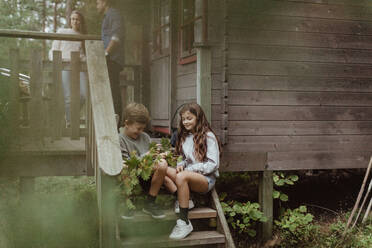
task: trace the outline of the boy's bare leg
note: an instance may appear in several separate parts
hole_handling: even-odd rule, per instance
[[[162,160],[158,163],[151,181],[151,186],[149,191],[149,195],[153,196],[157,196],[158,193],[162,184],[163,184],[164,180],[167,170],[168,166],[166,161],[164,160]]]
[[[189,171],[183,171],[176,174],[176,183],[177,187],[179,204],[181,208],[189,208],[190,189],[193,191],[201,193],[206,192],[207,192],[208,188],[208,182],[206,178],[202,175],[198,173]]]

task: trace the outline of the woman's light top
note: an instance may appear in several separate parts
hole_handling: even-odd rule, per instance
[[[85,56],[82,47],[82,42],[80,41],[74,41],[58,40],[54,40],[52,44],[52,47],[49,52],[49,59],[53,61],[53,50],[60,50],[62,53],[62,60],[65,61],[70,61],[71,57],[70,52],[75,51],[80,52],[80,59],[84,61],[85,60]],[[75,31],[71,28],[61,28],[63,29],[59,29],[57,33],[66,34],[75,34],[79,35],[80,33]]]

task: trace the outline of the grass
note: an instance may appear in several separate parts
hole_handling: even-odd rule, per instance
[[[5,248],[21,247],[48,248],[74,247],[89,248],[98,247],[98,231],[97,208],[95,186],[93,178],[85,177],[48,177],[35,179],[35,192],[31,195],[23,197],[19,196],[19,179],[15,178],[0,178],[1,197],[0,204],[0,215],[7,217],[1,219],[0,226],[0,247]]]

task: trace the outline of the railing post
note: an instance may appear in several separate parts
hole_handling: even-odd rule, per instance
[[[64,120],[64,104],[62,88],[62,55],[61,51],[54,50],[53,53],[53,71],[52,94],[52,106],[54,110],[52,118],[52,132],[53,138],[57,140],[61,139]]]
[[[70,107],[71,117],[71,139],[79,139],[80,137],[80,73],[81,69],[80,56],[80,52],[71,52],[71,72],[70,89],[71,103]]]
[[[19,50],[17,49],[10,49],[10,54],[9,52],[11,64],[11,72],[10,89],[11,109],[10,111],[12,118],[11,124],[15,127],[18,128],[19,124],[19,83]]]
[[[267,218],[267,222],[261,224],[261,228],[260,232],[262,240],[266,241],[272,238],[273,226],[273,195],[272,197],[273,191],[273,171],[263,170],[265,171],[260,172],[259,183],[259,203],[261,207],[261,210]]]
[[[92,108],[91,119],[92,130],[88,133],[94,137],[89,152],[96,167],[97,196],[99,209],[100,243],[100,248],[110,248],[116,246],[115,218],[116,208],[114,192],[116,185],[116,177],[121,171],[123,167],[121,155],[118,135],[110,86],[106,61],[102,42],[98,41],[85,41],[87,60],[87,64],[89,79],[90,104]]]
[[[30,108],[30,126],[32,130],[33,137],[38,141],[42,139],[43,133],[43,114],[41,110],[43,102],[42,101],[42,58],[40,49],[35,49],[32,51],[31,62],[31,70],[30,91],[31,95]]]

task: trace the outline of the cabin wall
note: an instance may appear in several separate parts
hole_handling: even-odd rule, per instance
[[[182,104],[190,102],[196,102],[196,70],[197,70],[196,66],[196,62],[192,62],[192,63],[181,65],[182,64],[177,65],[177,77],[176,98],[177,106],[180,106]]]
[[[220,134],[221,128],[221,88],[222,78],[221,74],[223,61],[221,53],[224,48],[228,50],[226,63],[227,67],[228,100],[227,119],[227,145],[223,148],[228,152],[268,152],[268,169],[357,168],[367,166],[372,147],[372,68],[372,1],[316,0],[244,0],[222,1],[217,2],[227,4],[226,12],[228,16],[226,30],[212,38],[214,71],[212,77],[212,125]],[[210,13],[210,20],[216,19],[220,28],[224,18],[221,12]],[[224,45],[223,32],[227,34]],[[210,23],[210,30],[215,25]]]

